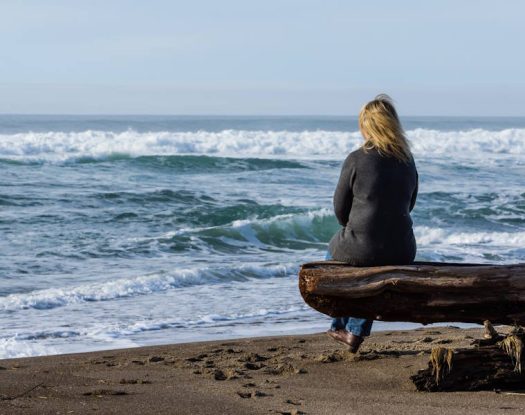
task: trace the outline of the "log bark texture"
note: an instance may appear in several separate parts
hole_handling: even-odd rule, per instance
[[[443,322],[461,322],[482,324],[485,319],[495,324],[525,324],[525,264],[505,265],[475,264],[462,264],[419,262],[409,265],[366,267],[354,267],[334,261],[310,262],[302,266],[299,275],[299,288],[305,302],[315,309],[332,317],[349,316],[387,321],[400,321],[424,323]]]

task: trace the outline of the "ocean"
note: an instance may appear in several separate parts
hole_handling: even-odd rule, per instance
[[[332,209],[332,196],[343,159],[362,142],[355,117],[31,116],[1,115],[0,126],[0,358],[55,354],[156,344],[265,335],[317,332],[328,329],[330,319],[305,305],[296,287],[299,264],[324,258],[329,239],[338,228]],[[418,248],[417,260],[492,263],[525,263],[525,118],[402,117],[419,171],[419,196],[412,215]],[[375,329],[411,328],[418,325],[403,323],[377,323]]]

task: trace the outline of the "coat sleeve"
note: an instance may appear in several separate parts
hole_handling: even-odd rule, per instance
[[[412,195],[410,204],[409,211],[410,212],[412,211],[415,205],[418,192],[418,174],[416,170],[416,183],[415,188]]]
[[[349,219],[353,198],[352,185],[355,174],[355,169],[352,163],[348,157],[344,163],[342,169],[334,195],[333,200],[335,215],[338,221],[341,226],[346,226]]]

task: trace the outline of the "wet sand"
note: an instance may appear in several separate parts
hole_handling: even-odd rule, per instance
[[[0,414],[78,414],[91,413],[116,414],[395,414],[523,414],[525,410],[525,395],[489,392],[433,393],[417,392],[409,377],[426,366],[431,348],[440,345],[463,347],[482,334],[482,329],[459,329],[451,327],[375,333],[363,344],[361,354],[352,355],[324,334],[273,337],[181,344],[66,355],[0,360]]]

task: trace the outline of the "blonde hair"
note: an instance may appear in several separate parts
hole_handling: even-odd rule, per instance
[[[412,158],[412,154],[410,150],[409,145],[391,98],[385,94],[380,94],[373,100],[364,105],[361,110],[359,116],[359,127],[365,140],[363,147],[365,151],[375,148],[380,154],[393,157],[404,162],[409,162]]]

